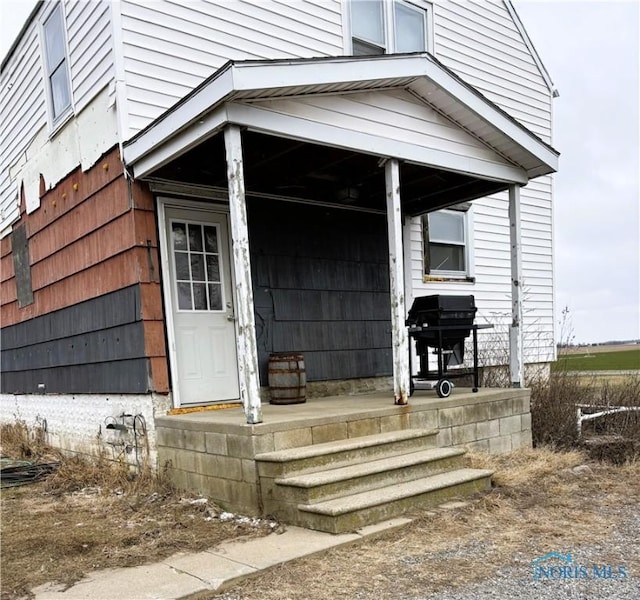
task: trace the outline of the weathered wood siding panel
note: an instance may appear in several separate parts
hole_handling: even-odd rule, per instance
[[[551,94],[536,63],[502,0],[444,0],[434,4],[435,54],[443,63],[547,142],[551,135]]]
[[[37,378],[46,377],[58,392],[90,392],[107,391],[104,386],[117,371],[116,361],[132,361],[123,365],[123,377],[108,390],[113,392],[168,391],[168,376],[160,291],[156,225],[153,199],[149,191],[124,179],[118,151],[114,150],[96,166],[85,173],[77,170],[42,197],[42,206],[30,215],[23,214],[20,223],[27,226],[33,303],[22,307],[18,305],[9,238],[1,244],[2,284],[0,291],[0,318],[3,326],[23,340],[13,354],[4,356],[3,369],[11,373],[8,380],[13,393],[24,384],[23,392],[36,391],[33,387]],[[123,288],[133,289],[140,315],[136,320],[102,326],[101,319],[109,317],[111,309],[101,299]],[[74,330],[75,324],[84,328],[82,318],[91,318],[93,325],[78,332]],[[27,351],[22,347],[34,333],[45,337],[38,341],[30,341]],[[96,365],[95,387],[91,387],[91,369],[84,363]],[[63,327],[65,334],[54,331],[56,327]],[[50,332],[51,342],[44,342]],[[8,341],[3,330],[3,342]],[[121,303],[116,310],[124,310]]]
[[[197,0],[189,2],[162,0],[151,3],[138,0],[123,0],[121,4],[123,31],[123,48],[128,92],[130,133],[136,133],[229,60],[308,57],[343,54],[342,21],[342,6],[338,0],[285,2],[276,0],[230,0],[223,2]]]
[[[266,386],[269,352],[304,352],[308,380],[324,380],[389,375],[392,367],[391,355],[390,308],[387,241],[384,216],[294,204],[252,200],[249,204],[249,222],[254,295],[261,381]]]
[[[84,2],[65,2],[67,31],[69,47],[69,59],[75,112],[81,111],[98,92],[114,79],[113,50],[109,2],[100,1]]]
[[[139,286],[133,286],[2,329],[1,367],[2,371],[2,393],[37,393],[39,384],[45,384],[45,391],[51,393],[132,392],[146,392],[149,388],[148,368],[144,348],[144,335]],[[106,374],[116,375],[107,380]]]

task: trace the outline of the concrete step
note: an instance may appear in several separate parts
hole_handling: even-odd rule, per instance
[[[310,504],[298,504],[297,509],[297,524],[309,528],[332,533],[341,533],[354,530],[366,525],[379,522],[399,515],[413,509],[433,506],[458,496],[465,496],[490,489],[492,471],[473,469],[459,469],[454,471],[434,475],[416,480],[384,487],[343,497]]]
[[[461,468],[463,464],[464,450],[453,448],[433,448],[325,470],[275,479],[276,487],[275,494],[285,502],[308,504],[362,492],[386,486],[394,485]]]
[[[408,429],[346,439],[307,446],[259,454],[255,456],[260,477],[274,478],[346,466],[353,463],[378,459],[435,447],[437,430],[415,429]]]

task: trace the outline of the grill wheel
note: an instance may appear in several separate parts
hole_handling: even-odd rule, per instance
[[[450,381],[445,379],[442,379],[437,382],[436,391],[440,398],[447,398],[451,393],[452,389],[452,385]]]

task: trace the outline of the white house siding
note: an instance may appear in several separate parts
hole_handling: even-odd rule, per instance
[[[128,134],[139,131],[229,60],[314,57],[343,54],[342,19],[342,4],[337,0],[287,2],[274,0],[181,1],[159,0],[151,3],[138,0],[121,0],[123,51],[129,109]]]
[[[69,59],[75,112],[80,112],[95,96],[98,92],[112,81],[114,76],[113,65],[113,51],[111,39],[110,7],[108,2],[104,1],[94,2],[65,2],[67,31],[69,46]]]
[[[551,131],[550,91],[536,63],[502,0],[459,1],[443,0],[436,3],[434,7],[435,53],[438,59],[545,141],[550,142]]]
[[[90,116],[85,109],[81,123],[94,122],[99,126],[82,132],[81,137],[77,132],[81,125],[72,118],[54,137],[50,136],[47,114],[45,85],[43,79],[41,50],[39,36],[39,15],[33,20],[3,70],[0,79],[0,95],[2,107],[0,170],[0,235],[6,235],[12,222],[18,217],[18,191],[23,182],[29,213],[39,206],[39,174],[42,174],[47,185],[53,185],[79,164],[86,169],[117,141],[112,131],[113,109],[107,107],[108,101],[94,102],[100,93],[113,79],[113,68],[109,2],[65,2],[65,10],[72,97],[75,115],[80,115],[86,107],[92,111]],[[88,132],[96,139],[89,139]]]
[[[40,58],[40,48],[37,29],[34,25],[26,32],[14,52],[12,59],[5,65],[0,76],[0,104],[2,108],[2,115],[0,121],[0,201],[0,234],[5,235],[8,227],[19,215],[18,199],[19,182],[16,176],[21,164],[26,160],[25,151],[31,140],[46,121],[47,116]]]
[[[409,143],[425,150],[446,153],[461,165],[468,165],[469,157],[490,165],[511,165],[506,160],[423,102],[404,89],[372,92],[360,92],[343,95],[310,95],[287,99],[245,101],[261,109],[273,113],[294,116],[312,124],[323,124],[336,127],[348,133],[360,133],[378,135],[386,139]]]
[[[478,308],[477,323],[492,323],[495,329],[481,332],[480,339],[484,341],[485,353],[497,353],[492,357],[495,362],[508,358],[507,330],[511,317],[511,278],[508,197],[506,192],[473,202],[473,228],[472,239],[475,283],[463,281],[424,281],[422,231],[420,218],[413,219],[411,225],[410,259],[414,296],[434,294],[474,294]],[[521,190],[523,289],[524,320],[523,324],[525,357],[526,362],[546,362],[555,358],[554,336],[552,234],[550,177],[541,177]]]
[[[435,55],[448,67],[547,143],[551,141],[551,93],[536,63],[502,0],[440,0],[434,4]],[[507,355],[506,329],[510,322],[511,308],[511,281],[508,197],[506,193],[473,202],[473,225],[472,240],[475,283],[447,281],[424,281],[422,229],[418,218],[411,223],[410,266],[414,296],[439,293],[474,294],[478,308],[478,322],[492,322],[497,328],[481,334],[486,346],[497,353],[493,360],[503,362]],[[552,201],[551,176],[544,176],[531,182],[521,190],[521,204],[524,292],[524,333],[525,361],[542,362],[555,358],[552,238]]]

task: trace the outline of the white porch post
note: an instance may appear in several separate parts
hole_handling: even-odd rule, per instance
[[[515,184],[509,187],[509,210],[511,257],[511,283],[512,305],[512,322],[510,328],[509,346],[510,350],[510,373],[512,387],[519,388],[523,386],[523,370],[524,366],[523,349],[522,319],[523,315],[522,302],[522,264],[521,241],[520,194],[520,186]]]
[[[240,394],[248,424],[262,423],[261,402],[259,392],[258,365],[249,247],[241,137],[239,127],[235,125],[228,125],[224,133],[226,155],[234,272],[236,288],[237,349]]]
[[[400,198],[399,163],[397,159],[388,159],[385,164],[386,197],[389,253],[391,311],[394,392],[395,403],[404,405],[408,403],[410,381],[408,351],[408,340],[405,322],[405,296],[402,221]]]

